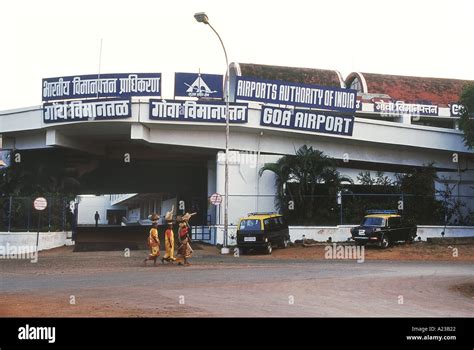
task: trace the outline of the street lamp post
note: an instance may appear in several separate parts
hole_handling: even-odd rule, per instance
[[[227,246],[228,232],[228,206],[229,184],[228,153],[229,155],[229,136],[230,132],[229,127],[229,91],[230,87],[229,74],[229,65],[227,53],[223,42],[219,34],[209,22],[208,16],[204,12],[200,12],[193,15],[198,22],[206,24],[210,27],[217,36],[220,42],[224,52],[226,63],[225,97],[226,106],[225,111],[226,126],[225,147],[225,183],[224,196],[225,200],[224,217],[224,228],[223,247],[221,251],[222,254],[228,254],[229,250]]]

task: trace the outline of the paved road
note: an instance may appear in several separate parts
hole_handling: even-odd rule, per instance
[[[193,266],[184,268],[175,266],[140,267],[135,263],[123,268],[70,269],[66,267],[30,272],[24,269],[14,270],[14,262],[0,261],[0,271],[4,272],[0,278],[0,315],[14,295],[19,306],[34,294],[43,304],[42,313],[25,304],[31,315],[49,315],[44,309],[50,308],[50,315],[65,315],[57,308],[72,308],[67,302],[72,294],[78,303],[73,307],[85,309],[78,315],[106,315],[155,316],[165,315],[190,316],[353,316],[462,317],[474,317],[474,299],[452,289],[456,285],[474,282],[474,263],[367,261],[360,264],[353,261],[303,260],[295,261],[279,260],[263,261],[253,258],[240,258],[213,256],[203,256],[193,258]]]

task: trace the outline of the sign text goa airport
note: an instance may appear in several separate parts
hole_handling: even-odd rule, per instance
[[[324,111],[305,110],[293,109],[285,109],[274,107],[262,106],[260,125],[278,128],[287,129],[316,132],[321,133],[334,134],[346,136],[352,136],[354,121],[354,116],[348,115],[336,115],[332,113]]]

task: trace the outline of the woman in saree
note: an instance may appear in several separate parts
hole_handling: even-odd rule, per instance
[[[154,264],[155,265],[156,265],[156,261],[158,257],[160,254],[160,242],[158,236],[158,231],[157,226],[159,218],[158,214],[153,214],[152,217],[152,227],[150,230],[149,235],[147,240],[147,244],[150,250],[150,253],[146,259],[144,259],[143,263],[146,267],[146,262],[149,260],[153,260]]]
[[[189,220],[190,220],[191,216],[197,213],[193,213],[191,214],[187,213],[178,219],[179,224],[179,229],[178,236],[179,242],[178,255],[180,256],[180,260],[179,264],[181,265],[190,266],[188,259],[192,256],[193,250],[190,244],[191,240]]]
[[[174,242],[173,221],[173,217],[174,205],[171,210],[172,211],[167,212],[165,216],[165,219],[167,223],[167,227],[165,231],[165,254],[163,258],[161,260],[163,264],[165,260],[166,261],[170,263],[174,262],[176,259],[174,256]]]

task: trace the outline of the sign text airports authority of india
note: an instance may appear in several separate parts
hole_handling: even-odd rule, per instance
[[[356,103],[357,91],[352,89],[293,83],[273,80],[263,80],[250,77],[237,77],[235,99],[238,100],[259,102],[277,105],[286,105],[319,109],[346,112],[354,114],[356,110]]]

